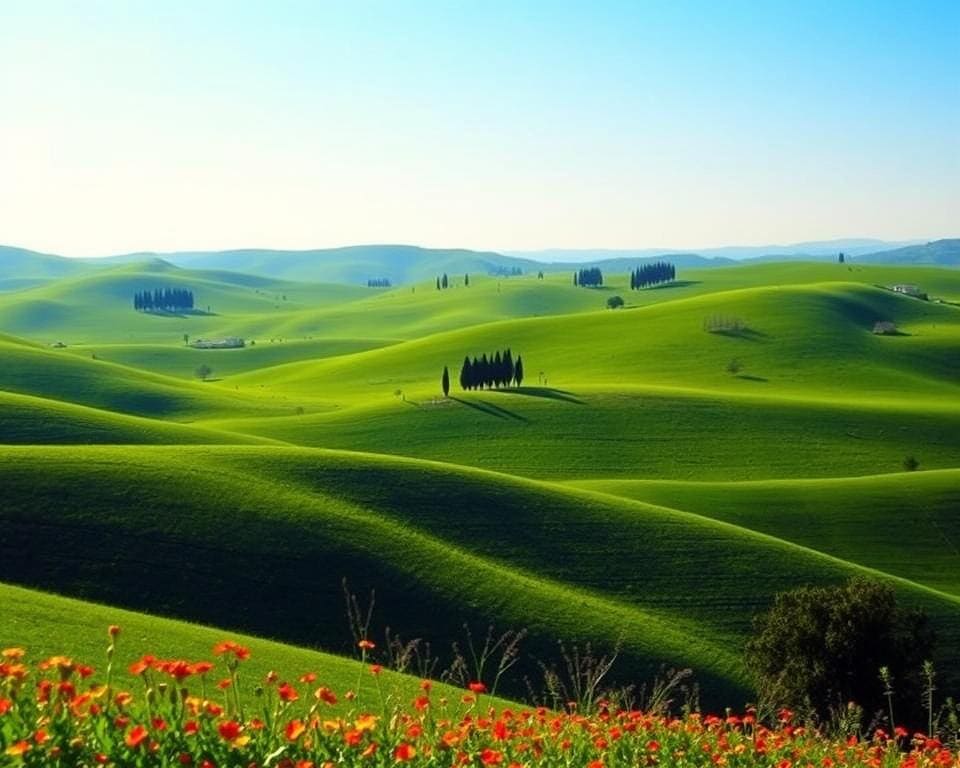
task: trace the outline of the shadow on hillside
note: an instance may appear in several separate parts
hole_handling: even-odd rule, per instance
[[[515,394],[552,399],[583,405],[585,402],[579,399],[569,392],[548,387],[523,387],[519,387],[497,390],[501,393],[506,394]]]
[[[768,382],[768,378],[747,374],[740,374],[736,377],[743,380],[761,382]]]
[[[527,423],[528,419],[522,416],[483,400],[471,401],[455,397],[451,397],[451,399],[473,409],[501,419],[511,419]]]
[[[191,316],[207,316],[211,317],[218,316],[217,312],[212,312],[196,310],[183,310],[179,311],[161,310],[145,310],[140,313],[157,317],[162,317],[180,319],[184,319]]]
[[[708,331],[715,335],[731,338],[739,338],[752,341],[757,341],[768,336],[766,333],[750,328],[743,328],[739,329],[723,329]]]
[[[691,280],[680,280],[647,287],[645,290],[664,290],[674,288],[681,288],[699,284],[703,281]]]

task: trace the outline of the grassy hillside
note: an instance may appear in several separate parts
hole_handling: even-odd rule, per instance
[[[317,685],[326,685],[339,694],[356,689],[358,677],[362,680],[368,675],[360,662],[339,656],[206,626],[167,619],[90,602],[76,600],[0,583],[0,647],[25,647],[31,659],[43,659],[55,655],[68,655],[101,671],[105,664],[108,625],[121,626],[117,652],[118,677],[133,686],[132,678],[125,677],[127,666],[147,652],[162,658],[184,658],[192,661],[213,659],[211,651],[213,645],[226,639],[234,640],[249,648],[252,656],[243,664],[241,691],[243,699],[255,701],[254,688],[271,670],[293,683],[306,672],[317,673]],[[385,687],[412,698],[418,691],[418,678],[387,671],[383,673]],[[440,684],[437,692],[454,697],[453,690]],[[341,698],[333,712],[346,708],[346,701]],[[369,683],[364,683],[369,705],[371,692]]]
[[[753,482],[684,482],[637,480],[603,480],[578,482],[577,486],[651,503],[683,509],[749,529],[759,531],[854,562],[923,583],[944,592],[960,596],[960,470],[943,470],[824,480],[776,480]]]
[[[293,641],[341,649],[339,580],[346,575],[357,588],[376,586],[384,623],[403,633],[445,641],[457,636],[461,621],[530,627],[532,648],[542,655],[553,652],[552,640],[594,641],[609,646],[624,634],[623,673],[648,678],[661,662],[694,666],[712,695],[743,696],[744,671],[737,653],[753,611],[768,603],[774,591],[793,584],[835,582],[862,569],[805,548],[698,515],[466,469],[379,457],[281,448],[184,448],[146,448],[133,455],[123,448],[5,448],[0,456],[0,472],[7,498],[0,522],[5,532],[0,579],[115,603]],[[945,638],[960,637],[960,600],[915,583],[899,580],[905,598],[929,608]],[[511,528],[523,535],[504,537]]]
[[[244,392],[232,391],[195,380],[187,382],[118,365],[97,359],[79,357],[61,349],[49,349],[0,338],[0,353],[4,362],[0,367],[0,390],[78,404],[125,414],[190,422],[201,416],[248,414],[289,414],[294,406],[284,403],[281,396],[262,393],[252,388]]]
[[[253,443],[270,442],[261,438],[226,433],[218,430],[126,415],[49,399],[21,395],[0,391],[0,444],[115,444],[122,445],[145,444],[196,444]]]

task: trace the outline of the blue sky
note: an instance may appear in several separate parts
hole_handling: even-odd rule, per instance
[[[956,2],[281,2],[57,2],[2,0],[0,21],[0,242],[78,256],[126,251],[245,247],[301,248],[376,242],[510,249],[602,247],[688,247],[866,236],[897,239],[960,236],[960,3]]]

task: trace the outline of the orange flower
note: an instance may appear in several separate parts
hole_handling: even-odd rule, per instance
[[[223,641],[214,645],[213,650],[214,655],[219,656],[231,653],[235,656],[237,660],[243,661],[249,658],[250,654],[249,650],[245,647],[238,644],[232,641]]]
[[[285,702],[292,702],[299,699],[299,695],[295,689],[287,683],[282,683],[277,690],[280,699]]]
[[[328,687],[320,687],[315,693],[315,697],[319,700],[321,700],[330,705],[335,705],[337,702],[337,697]]]
[[[370,670],[371,674],[375,676],[380,674],[382,671],[382,665],[378,664],[374,664],[370,666]]]
[[[307,684],[311,684],[316,681],[317,677],[316,673],[306,673],[299,678],[299,682]]]
[[[290,720],[285,729],[285,735],[287,739],[292,742],[298,740],[301,735],[306,731],[306,726],[300,719]]]
[[[485,765],[498,765],[503,762],[503,754],[496,750],[489,748],[482,749],[480,756],[481,762]]]
[[[137,748],[142,742],[148,738],[148,731],[143,725],[136,725],[125,735],[125,742],[128,747],[132,749]]]
[[[23,648],[17,647],[10,647],[12,648],[7,648],[0,652],[0,656],[12,660],[22,659],[26,652]]]
[[[365,758],[369,758],[373,756],[376,752],[378,746],[376,742],[372,742],[362,751],[361,756]]]
[[[16,757],[21,756],[31,749],[31,745],[27,741],[21,740],[8,747],[5,752],[9,756]]]
[[[363,650],[372,650],[376,648],[375,643],[367,639],[361,639],[358,643],[358,647]]]
[[[417,753],[415,748],[410,744],[406,742],[402,742],[393,750],[393,756],[396,761],[403,762],[409,761],[415,757]]]
[[[108,628],[108,635],[110,638],[114,638],[118,636],[121,631],[121,627],[117,625],[110,625]]]

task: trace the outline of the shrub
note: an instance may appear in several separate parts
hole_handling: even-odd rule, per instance
[[[208,379],[212,375],[213,371],[209,366],[205,364],[200,364],[195,371],[195,376],[200,379],[204,381]]]
[[[624,306],[624,301],[621,296],[615,295],[608,298],[606,302],[606,306],[611,309],[615,309]]]
[[[897,710],[917,723],[923,719],[917,711],[920,667],[932,650],[933,638],[924,613],[899,608],[892,586],[857,577],[842,586],[804,587],[776,595],[772,609],[755,619],[755,633],[747,647],[747,668],[753,671],[759,699],[767,706],[803,710],[824,719],[851,700],[863,706],[867,713],[886,712],[885,687],[879,676],[881,667],[887,667],[892,678]]]
[[[919,460],[913,455],[908,455],[903,459],[902,466],[905,471],[915,471],[919,468],[920,464]]]

